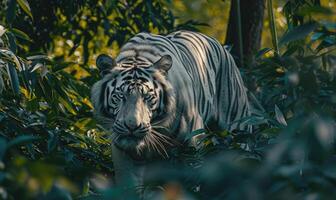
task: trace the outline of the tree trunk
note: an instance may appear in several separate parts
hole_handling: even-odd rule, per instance
[[[240,47],[238,30],[237,9],[237,4],[238,0],[231,0],[230,16],[229,21],[226,38],[226,45],[233,45],[231,53],[234,55],[235,59],[241,61],[236,64],[242,63],[251,62],[254,54],[260,47],[261,41],[261,36],[263,24],[264,11],[265,7],[265,0],[240,0],[241,27],[242,33],[242,47],[243,57],[240,53]]]

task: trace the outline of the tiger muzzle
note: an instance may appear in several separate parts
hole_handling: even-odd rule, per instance
[[[147,106],[138,92],[132,92],[127,98],[125,103],[123,107],[124,107],[124,111],[122,115],[123,119],[124,126],[129,134],[138,138],[143,138],[146,134],[150,132],[151,128],[150,123],[150,119]]]

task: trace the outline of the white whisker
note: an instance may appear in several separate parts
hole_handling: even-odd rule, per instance
[[[159,138],[156,137],[158,136],[152,135],[152,137],[155,143],[157,143],[157,144],[162,150],[165,154],[167,159],[168,157],[169,159],[169,156],[166,150],[164,145],[160,142]]]
[[[160,137],[161,140],[164,140],[162,141],[171,146],[177,145],[180,146],[182,145],[177,141],[165,135],[160,133],[157,131],[152,129],[152,133],[159,137]]]
[[[157,145],[156,139],[152,136],[154,135],[149,135],[149,140],[154,148],[155,148],[155,151],[161,155],[163,158],[164,156],[160,149]]]
[[[153,131],[153,135],[154,135],[159,138],[163,142],[171,146],[173,146],[173,142],[169,141],[170,139],[171,138],[164,137],[164,136],[160,134],[155,131]]]
[[[149,136],[147,135],[146,134],[145,138],[147,142],[148,149],[150,152],[152,148],[153,151],[156,151],[155,147],[153,146]]]

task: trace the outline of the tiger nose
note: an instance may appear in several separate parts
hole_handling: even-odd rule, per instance
[[[128,119],[126,124],[125,124],[127,128],[131,131],[135,130],[141,126],[140,121],[135,118],[132,118]]]

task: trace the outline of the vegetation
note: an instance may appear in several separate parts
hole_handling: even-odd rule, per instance
[[[166,33],[180,29],[210,31],[213,26],[204,26],[207,21],[179,18],[179,8],[176,2],[159,0],[149,1],[137,1],[90,0],[84,1],[2,0],[0,4],[0,199],[117,199],[123,196],[131,200],[135,197],[119,188],[111,187],[113,173],[109,134],[92,118],[92,106],[89,99],[90,87],[98,78],[98,70],[92,65],[96,55],[103,52],[116,55],[121,45],[137,32],[146,31],[157,33]],[[165,199],[175,199],[186,197],[202,199],[335,199],[336,175],[336,53],[336,23],[335,2],[331,0],[301,0],[277,1],[267,0],[268,13],[276,12],[280,7],[285,27],[275,30],[280,26],[279,13],[264,17],[264,22],[271,28],[270,32],[264,29],[263,38],[270,41],[262,43],[262,49],[255,53],[251,62],[244,62],[241,71],[247,85],[264,109],[262,114],[243,119],[256,126],[253,134],[234,132],[209,133],[200,143],[198,148],[186,148],[171,159],[154,166],[152,172],[146,181],[146,186],[163,185]],[[188,138],[206,131],[197,129]],[[212,0],[202,4],[218,4],[222,2]],[[160,172],[163,167],[167,169],[166,175]],[[176,167],[168,168],[173,161]],[[175,161],[181,165],[177,169]],[[271,1],[274,7],[268,6]],[[222,23],[228,23],[226,18]]]

